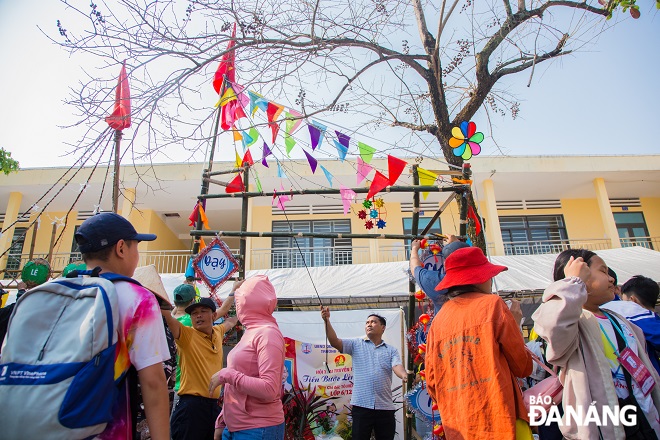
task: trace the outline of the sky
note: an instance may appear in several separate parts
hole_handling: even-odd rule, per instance
[[[483,154],[489,155],[642,154],[660,154],[660,145],[654,132],[659,120],[660,86],[657,73],[660,69],[660,13],[656,12],[650,0],[639,0],[643,14],[640,20],[625,18],[613,28],[598,37],[594,44],[581,52],[541,66],[536,71],[530,87],[526,87],[529,77],[526,73],[517,76],[504,85],[514,92],[521,103],[520,115],[517,119],[493,117],[493,136],[482,143]],[[60,3],[55,0],[0,0],[0,83],[3,87],[3,104],[0,108],[0,146],[11,152],[24,168],[72,164],[72,159],[64,155],[80,136],[81,128],[61,129],[76,119],[63,101],[76,86],[84,66],[80,57],[72,58],[39,31],[38,25],[54,36]],[[187,160],[190,153],[171,151],[172,160]],[[482,114],[475,119],[479,128],[486,120]]]

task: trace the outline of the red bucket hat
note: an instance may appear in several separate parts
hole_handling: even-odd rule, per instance
[[[481,249],[477,247],[467,247],[456,250],[446,260],[444,266],[446,274],[442,281],[435,288],[435,290],[443,290],[451,287],[463,285],[479,284],[487,281],[502,272],[509,269],[505,266],[491,264],[483,253]]]

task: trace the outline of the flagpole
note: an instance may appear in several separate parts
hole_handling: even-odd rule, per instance
[[[119,182],[120,164],[120,147],[122,135],[122,130],[115,130],[115,139],[114,162],[113,182],[112,203],[112,209],[114,213],[118,213]],[[125,217],[129,213],[123,213]]]

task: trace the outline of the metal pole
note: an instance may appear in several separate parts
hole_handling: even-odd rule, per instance
[[[119,183],[120,161],[120,146],[122,135],[122,130],[115,130],[115,140],[114,163],[113,183],[112,202],[112,209],[114,213],[118,212]]]
[[[341,233],[326,233],[304,232],[292,232],[288,231],[276,232],[236,231],[204,230],[193,230],[189,233],[194,236],[200,236],[252,237],[256,238],[271,237],[297,237],[320,238],[346,238],[400,240],[409,240],[426,238],[429,239],[437,239],[438,237],[434,235],[395,234],[363,234]]]

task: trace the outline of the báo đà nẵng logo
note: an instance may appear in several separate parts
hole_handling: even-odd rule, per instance
[[[561,414],[558,406],[553,405],[549,396],[531,396],[529,410],[530,426],[548,426],[555,423],[559,426],[566,426],[570,425],[585,426],[592,424],[599,426],[635,426],[637,423],[637,408],[633,405],[626,405],[621,407],[618,405],[597,407],[594,400],[586,409],[581,405],[564,407],[564,418]]]

